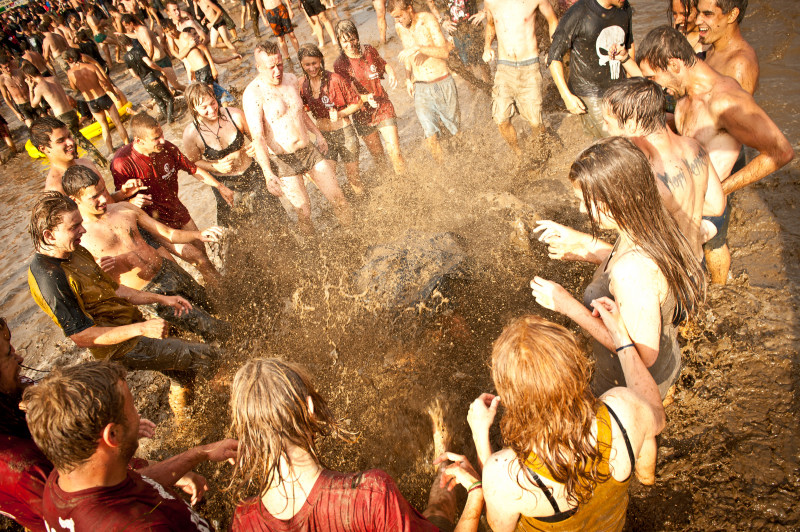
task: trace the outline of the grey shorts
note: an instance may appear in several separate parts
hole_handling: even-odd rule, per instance
[[[136,345],[130,351],[112,360],[121,364],[129,370],[146,370],[163,372],[179,381],[185,382],[196,374],[209,375],[213,370],[219,355],[218,351],[211,346],[201,343],[195,343],[175,338],[155,339],[144,337],[140,337]]]
[[[278,178],[301,175],[313,169],[316,164],[325,159],[314,144],[310,144],[293,153],[287,154],[269,154],[271,170]]]
[[[460,112],[456,85],[452,76],[448,75],[445,79],[433,82],[415,82],[414,100],[416,113],[422,126],[425,138],[440,134],[446,130],[451,135],[458,134],[460,123]]]

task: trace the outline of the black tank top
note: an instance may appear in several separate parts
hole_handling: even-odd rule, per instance
[[[193,120],[194,125],[205,147],[203,154],[204,159],[212,161],[216,160],[220,160],[232,153],[233,153],[241,149],[244,141],[244,136],[236,125],[226,107],[226,111],[231,122],[236,129],[237,133],[235,138],[229,146],[218,150],[209,147],[205,140],[196,120]]]

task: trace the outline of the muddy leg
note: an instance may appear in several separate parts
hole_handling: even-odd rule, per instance
[[[497,125],[502,136],[512,149],[517,157],[521,156],[522,153],[519,147],[516,131],[510,120]]]
[[[720,248],[709,250],[705,252],[706,263],[711,279],[712,283],[723,285],[727,283],[730,270],[731,260],[730,252],[727,243]]]
[[[443,155],[441,145],[438,139],[438,135],[434,135],[425,139],[434,158],[437,163],[443,163]]]
[[[457,507],[455,493],[441,486],[441,476],[446,466],[443,462],[437,469],[437,474],[430,492],[427,506],[423,514],[426,518],[437,517],[454,524]],[[451,443],[451,436],[444,422],[444,411],[438,398],[428,409],[428,413],[431,418],[433,426],[434,457],[438,457],[448,451]]]
[[[310,199],[303,180],[303,175],[297,176],[290,176],[279,178],[281,190],[294,209],[298,217],[298,223],[300,231],[307,236],[315,236],[315,230],[311,218]]]
[[[334,30],[330,20],[326,17],[326,12],[318,14],[318,19],[321,24],[325,29],[330,38],[332,44],[337,42]]]
[[[316,164],[310,173],[311,178],[323,194],[332,204],[338,220],[344,226],[348,226],[352,224],[352,211],[349,203],[344,196],[335,176],[335,166],[333,162],[325,159]]]
[[[406,164],[400,149],[399,136],[397,127],[394,125],[381,127],[379,131],[386,145],[386,149],[392,162],[394,169],[396,175],[403,175],[406,171]]]
[[[126,129],[122,123],[122,121],[116,107],[112,105],[107,111],[106,111],[112,120],[125,145],[130,144],[130,139]]]
[[[364,194],[364,186],[360,176],[359,162],[353,162],[351,163],[345,163],[345,170],[349,184],[356,196],[360,196]]]
[[[109,157],[114,153],[112,140],[111,139],[109,127],[106,118],[105,112],[102,111],[98,113],[92,111],[92,115],[99,124],[101,128],[102,136],[108,150],[108,155]]]
[[[376,12],[377,18],[377,24],[379,32],[380,40],[380,44],[385,44],[386,40],[387,26],[385,18],[385,5],[384,0],[373,0],[373,5]]]

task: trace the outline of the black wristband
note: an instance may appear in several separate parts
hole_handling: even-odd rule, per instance
[[[629,343],[629,344],[624,345],[616,348],[616,352],[619,353],[623,350],[630,347],[634,347],[635,349],[635,345],[633,343]]]

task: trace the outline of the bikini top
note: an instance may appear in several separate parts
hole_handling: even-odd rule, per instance
[[[237,133],[231,144],[224,148],[220,149],[211,148],[206,142],[196,120],[193,120],[194,125],[204,145],[203,158],[210,161],[220,160],[232,153],[236,152],[242,148],[244,141],[244,135],[234,122],[228,109],[226,107],[226,111],[231,122],[236,129]]]

